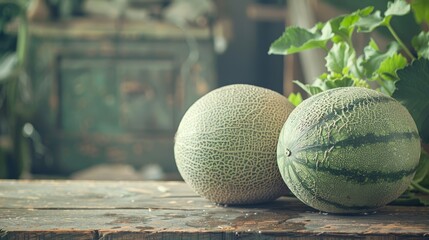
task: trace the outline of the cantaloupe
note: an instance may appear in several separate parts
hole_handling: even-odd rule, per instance
[[[394,99],[376,91],[364,88],[348,87],[329,90],[311,97],[304,101],[291,113],[284,126],[280,135],[277,152],[279,168],[284,180],[291,191],[302,201],[312,207],[325,212],[338,213],[350,213],[369,212],[381,207],[394,200],[404,192],[409,185],[415,173],[420,154],[420,141],[415,123],[406,108]]]
[[[177,167],[184,180],[197,193],[213,202],[221,204],[245,204],[258,203],[273,200],[285,193],[287,189],[278,169],[276,158],[276,149],[280,130],[293,107],[285,97],[271,90],[255,86],[243,84],[235,84],[216,89],[196,101],[187,111],[183,117],[176,133],[174,151]]]

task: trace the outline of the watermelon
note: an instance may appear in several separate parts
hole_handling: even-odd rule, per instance
[[[264,202],[276,199],[287,191],[287,187],[283,181],[277,166],[276,155],[277,141],[282,127],[293,107],[285,97],[271,90],[255,86],[243,84],[234,84],[213,90],[195,102],[187,111],[180,122],[175,138],[174,153],[177,167],[184,180],[196,193],[213,202],[220,204],[248,204]]]
[[[335,213],[361,213],[374,211],[399,197],[407,188],[415,173],[418,164],[421,149],[419,137],[415,123],[407,110],[396,100],[379,92],[370,89],[355,87],[347,87],[333,89],[320,93],[305,100],[292,112],[281,130],[277,150],[277,160],[282,177],[293,194],[307,205],[324,212]]]

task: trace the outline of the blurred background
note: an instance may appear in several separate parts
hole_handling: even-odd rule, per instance
[[[317,22],[370,5],[385,9],[388,1],[322,0],[242,0],[238,1],[218,0],[0,0],[0,178],[57,178],[123,180],[180,180],[174,159],[173,149],[175,131],[186,109],[201,96],[217,87],[237,83],[253,84],[271,89],[285,95],[300,90],[291,83],[294,79],[310,82],[325,70],[323,55],[315,50],[287,57],[267,54],[270,44],[281,35],[287,25],[311,27]],[[418,28],[413,28],[414,20],[405,17],[398,20],[396,30],[404,39],[415,34]],[[369,36],[356,36],[356,46],[362,48],[368,42]],[[384,36],[382,32],[372,37],[383,43]]]

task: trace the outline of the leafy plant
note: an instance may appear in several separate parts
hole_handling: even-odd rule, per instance
[[[357,10],[351,13],[333,18],[324,23],[318,23],[311,30],[293,26],[287,28],[280,38],[273,42],[269,50],[269,54],[292,54],[315,48],[323,49],[326,53],[326,72],[321,75],[311,84],[306,84],[299,81],[293,81],[311,96],[332,88],[351,86],[372,88],[389,95],[400,101],[410,112],[416,123],[423,143],[429,143],[429,32],[423,30],[418,35],[414,36],[408,45],[402,41],[391,24],[391,18],[412,14],[418,24],[429,25],[429,3],[425,0],[413,0],[410,4],[404,0],[396,0],[388,3],[387,9],[383,13],[371,6]],[[358,33],[367,34],[381,28],[386,28],[390,33],[393,39],[383,51],[372,38],[360,54],[353,44],[353,34]],[[423,151],[416,175],[411,185],[410,190],[429,194],[429,156]],[[293,94],[289,98],[296,106],[302,101],[301,95]],[[409,200],[415,201],[416,195],[408,191]]]
[[[27,39],[27,25],[26,12],[27,0],[0,0],[0,139],[0,178],[18,178],[23,170],[27,145],[23,138],[22,130],[30,111],[27,108],[29,100],[29,81],[24,69],[26,55]],[[16,33],[11,33],[6,30],[6,26],[16,18],[19,18],[20,23]]]

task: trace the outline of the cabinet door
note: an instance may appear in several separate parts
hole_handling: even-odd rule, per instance
[[[82,133],[114,133],[119,131],[119,121],[118,86],[114,74],[114,65],[111,59],[107,58],[73,58],[63,57],[60,61],[60,67],[59,71],[60,75],[59,88],[60,101],[59,122],[61,130],[65,132]]]
[[[104,133],[123,133],[129,131],[174,131],[174,121],[175,88],[174,75],[175,70],[173,61],[168,59],[158,59],[140,58],[128,59],[120,58],[116,59],[104,57],[96,58],[71,58],[65,57],[60,60],[60,76],[59,89],[60,101],[59,124],[62,131],[67,132]]]
[[[116,78],[120,84],[121,101],[120,110],[120,119],[121,127],[125,130],[152,132],[157,131],[173,131],[174,127],[174,106],[175,102],[174,89],[175,88],[174,75],[175,70],[173,61],[169,59],[162,59],[139,58],[135,59],[125,59],[119,60],[116,66]]]

